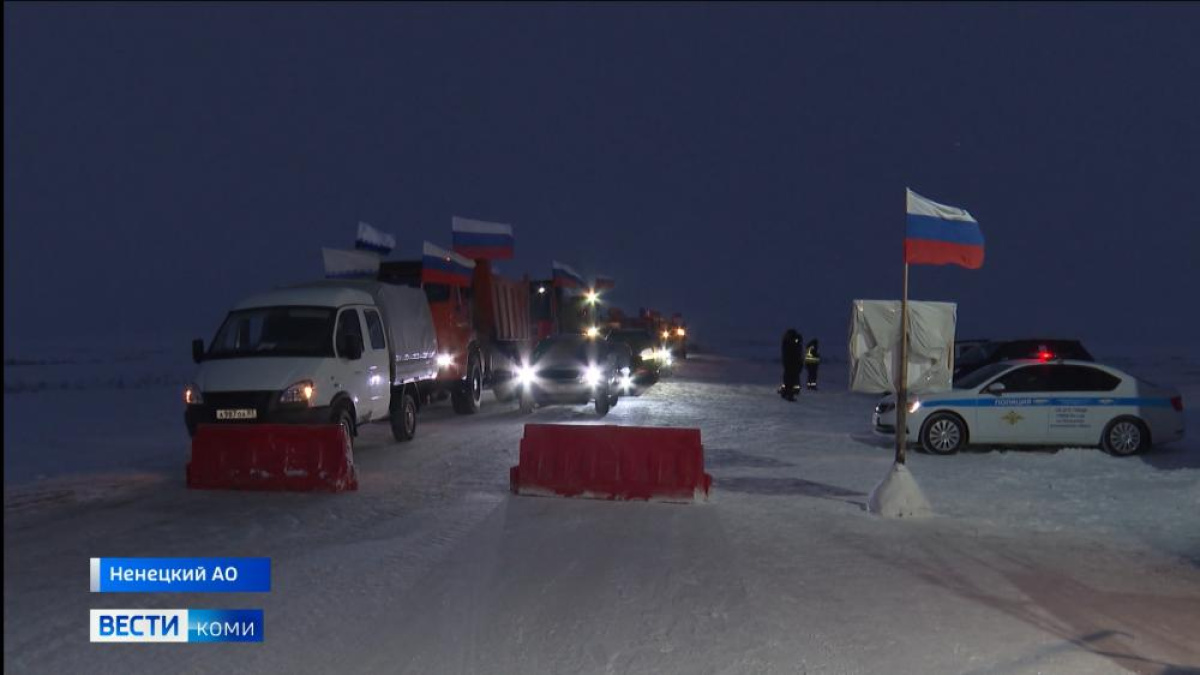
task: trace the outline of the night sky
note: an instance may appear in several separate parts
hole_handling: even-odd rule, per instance
[[[398,236],[400,257],[416,257],[422,240],[449,245],[451,214],[513,224],[518,258],[500,265],[505,274],[549,276],[552,258],[618,280],[612,302],[685,313],[698,340],[760,339],[773,344],[789,324],[836,347],[845,343],[851,299],[900,297],[905,187],[975,214],[988,241],[983,269],[913,267],[911,297],[959,302],[959,337],[1061,335],[1096,343],[1200,345],[1200,4],[828,5],[671,4],[563,5],[212,4],[46,5],[4,4],[4,257],[5,343],[56,335],[181,336],[211,336],[225,310],[245,294],[322,275],[320,247],[350,248],[359,219]]]

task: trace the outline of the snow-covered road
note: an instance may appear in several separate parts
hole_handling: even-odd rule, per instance
[[[1195,436],[1141,458],[1117,459],[1093,450],[968,452],[954,457],[911,456],[910,466],[939,514],[929,521],[880,521],[863,510],[867,494],[891,466],[891,448],[866,431],[873,398],[845,392],[844,373],[830,367],[824,390],[788,405],[773,394],[774,368],[753,362],[701,355],[641,398],[623,398],[604,423],[700,427],[715,485],[711,502],[695,506],[515,497],[506,488],[525,417],[499,404],[472,418],[456,417],[445,404],[427,410],[413,444],[392,444],[386,425],[366,428],[356,451],[361,487],[357,493],[330,495],[186,491],[182,484],[186,444],[174,389],[152,386],[100,395],[78,390],[7,393],[5,400],[5,490],[4,651],[5,673],[924,673],[1186,673],[1200,666],[1200,444]],[[88,594],[89,556],[271,556],[274,588],[270,594]],[[262,644],[94,645],[87,642],[88,608],[264,608],[266,640]],[[590,408],[539,409],[532,421],[596,423]],[[1183,382],[1191,432],[1197,433],[1200,387]],[[74,417],[58,420],[44,412],[49,405]]]

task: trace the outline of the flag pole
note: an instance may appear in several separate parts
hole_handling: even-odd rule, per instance
[[[909,267],[906,256],[904,268],[904,275],[901,311],[901,331],[902,335],[900,373],[897,387],[896,408],[896,424],[895,435],[896,439],[895,456],[895,462],[901,465],[905,464],[905,455],[907,435],[906,419],[907,411],[907,388],[908,308]]]

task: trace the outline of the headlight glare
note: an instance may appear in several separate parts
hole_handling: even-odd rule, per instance
[[[280,396],[279,403],[290,404],[303,404],[311,406],[315,398],[316,392],[315,384],[310,380],[303,380],[288,387]]]
[[[436,356],[436,363],[439,368],[444,368],[449,367],[453,362],[453,358],[451,354],[441,353]]]
[[[591,386],[596,386],[600,383],[602,376],[600,369],[594,365],[590,365],[586,370],[584,376],[585,383]]]

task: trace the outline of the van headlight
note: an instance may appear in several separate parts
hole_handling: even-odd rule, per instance
[[[586,384],[593,387],[599,385],[602,378],[602,374],[599,368],[594,365],[589,365],[585,371],[584,380]]]
[[[184,389],[183,394],[185,405],[203,405],[203,397],[199,388],[196,384],[192,383],[187,385]]]
[[[316,389],[314,383],[310,380],[303,380],[290,386],[280,395],[279,402],[285,404],[303,404],[311,406],[316,394]]]

